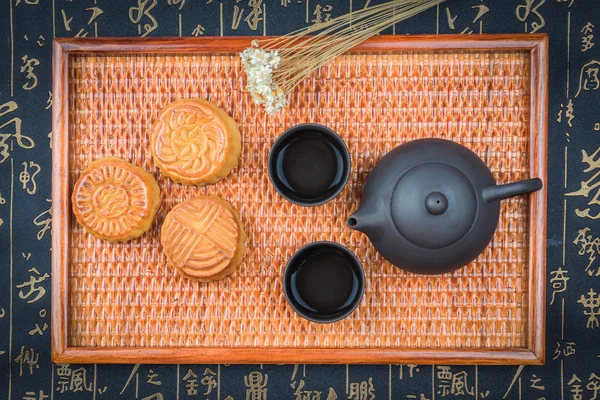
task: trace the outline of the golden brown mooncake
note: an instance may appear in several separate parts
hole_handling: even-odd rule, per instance
[[[87,232],[101,239],[111,242],[123,242],[140,236],[149,229],[158,209],[160,202],[160,188],[152,175],[141,168],[115,157],[105,157],[92,162],[81,174],[74,187],[72,194],[72,207],[77,220]]]
[[[224,111],[209,101],[201,99],[183,99],[169,104],[161,111],[153,125],[150,143],[151,152],[155,163],[165,175],[181,184],[202,186],[214,183],[226,177],[236,165],[241,151],[241,136],[236,122]]]
[[[221,279],[233,273],[241,262],[245,252],[245,233],[239,216],[228,201],[216,196],[200,196],[181,203],[173,208],[167,215],[161,229],[161,243],[169,264],[173,266],[182,276],[192,279],[205,282]]]

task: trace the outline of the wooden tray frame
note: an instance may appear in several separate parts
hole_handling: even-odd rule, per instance
[[[543,190],[532,195],[530,203],[529,262],[529,303],[526,347],[505,349],[358,349],[354,348],[328,349],[317,348],[301,349],[285,348],[269,349],[255,348],[183,347],[154,348],[148,347],[122,348],[68,347],[68,313],[69,230],[71,214],[68,144],[69,121],[68,98],[69,59],[72,54],[95,53],[198,53],[239,52],[249,46],[253,37],[205,37],[201,38],[115,38],[55,39],[53,43],[53,87],[54,101],[52,115],[53,140],[52,203],[52,360],[57,363],[328,363],[336,364],[347,363],[486,364],[490,365],[543,364],[545,360],[546,248],[546,184]],[[547,184],[547,103],[548,35],[534,34],[497,35],[448,35],[378,36],[368,40],[352,50],[364,52],[379,51],[462,50],[524,50],[530,52],[531,77],[530,132],[530,176],[538,176]]]

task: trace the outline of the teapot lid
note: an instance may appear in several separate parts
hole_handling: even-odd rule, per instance
[[[477,216],[478,205],[475,189],[467,177],[458,169],[450,165],[438,162],[430,162],[415,166],[402,175],[393,190],[391,202],[391,216],[397,230],[406,240],[419,247],[429,249],[437,249],[446,247],[455,243],[465,236],[471,229]]]

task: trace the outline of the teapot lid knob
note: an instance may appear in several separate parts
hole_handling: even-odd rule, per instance
[[[433,215],[440,215],[444,213],[448,208],[448,199],[443,193],[439,192],[431,192],[425,199],[425,207],[428,212]]]

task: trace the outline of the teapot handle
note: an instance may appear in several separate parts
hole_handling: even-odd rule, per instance
[[[544,186],[540,178],[534,178],[512,183],[500,185],[495,185],[484,188],[482,192],[483,199],[488,203],[493,201],[500,200],[523,194],[534,192],[539,190]]]

